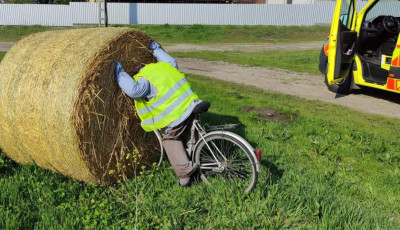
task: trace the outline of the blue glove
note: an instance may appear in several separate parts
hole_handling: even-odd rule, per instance
[[[155,41],[153,40],[150,45],[149,48],[152,50],[154,50],[160,47],[161,47],[161,45]]]
[[[123,72],[122,65],[122,64],[118,62],[114,62],[114,66],[115,78],[118,80],[119,75],[122,70]]]

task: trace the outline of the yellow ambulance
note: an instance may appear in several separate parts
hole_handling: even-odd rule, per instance
[[[400,1],[396,0],[370,0],[363,9],[357,12],[356,4],[356,0],[337,0],[331,26],[330,35],[326,40],[321,51],[319,67],[320,71],[325,75],[325,82],[329,90],[336,93],[346,94],[350,93],[352,89],[358,89],[363,86],[376,88],[393,92],[400,93],[400,40],[399,36],[400,26]]]

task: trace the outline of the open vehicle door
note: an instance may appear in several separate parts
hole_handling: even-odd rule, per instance
[[[327,80],[330,85],[341,82],[343,78],[348,77],[349,75],[355,52],[357,36],[357,32],[355,30],[355,23],[357,15],[355,3],[355,0],[337,0],[333,17],[329,39],[328,62]]]

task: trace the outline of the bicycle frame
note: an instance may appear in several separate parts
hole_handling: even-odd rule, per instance
[[[201,140],[203,140],[210,151],[215,161],[218,165],[218,168],[221,168],[222,166],[221,162],[218,159],[218,158],[212,149],[206,141],[205,142],[204,135],[202,134],[206,134],[205,130],[204,129],[200,124],[199,119],[199,115],[197,115],[193,122],[193,124],[191,130],[191,138],[188,144],[189,150],[189,158],[192,158],[192,154],[196,148],[192,148],[198,144],[197,143]],[[220,152],[218,148],[214,145],[215,149],[218,150],[218,154],[225,160],[226,160],[225,156]],[[195,134],[196,130],[199,135],[199,138],[196,142],[195,138]],[[207,165],[203,165],[203,167],[209,166]],[[194,145],[193,146],[194,141],[196,144]]]
[[[187,143],[189,159],[192,159],[193,163],[195,161],[193,152],[194,153],[199,143],[203,140],[206,144],[207,147],[210,151],[215,161],[218,165],[218,170],[222,170],[223,170],[222,163],[217,159],[222,159],[226,161],[227,160],[225,156],[217,147],[213,142],[214,149],[218,151],[213,151],[210,145],[205,141],[205,137],[214,133],[215,132],[220,132],[226,130],[237,128],[241,124],[233,124],[214,126],[209,126],[207,130],[212,132],[207,133],[206,129],[200,124],[200,116],[198,113],[192,123],[190,140]],[[226,132],[226,136],[227,135],[233,136],[238,139],[241,139],[243,144],[250,150],[254,153],[255,152],[251,145],[240,136],[231,132]],[[253,153],[253,159],[256,165],[257,173],[260,169],[260,165],[258,161],[257,156]],[[212,165],[203,165],[202,167],[207,170],[205,167]],[[199,136],[196,141],[196,132]],[[213,167],[208,169],[217,170]],[[220,155],[220,158],[216,157]]]
[[[197,114],[194,119],[192,123],[190,140],[189,140],[187,144],[189,157],[190,159],[192,156],[192,154],[198,141],[202,139],[204,142],[204,135],[208,134],[207,133],[205,129],[201,126],[200,121],[200,116],[201,115]],[[208,131],[224,130],[228,129],[232,129],[237,127],[241,124],[234,124],[232,125],[212,126],[208,127]],[[197,141],[195,137],[196,131],[199,135],[199,139]],[[211,152],[212,151],[208,144],[207,145]],[[224,156],[222,158],[226,159]]]

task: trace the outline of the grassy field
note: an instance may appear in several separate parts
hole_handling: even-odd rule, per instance
[[[164,45],[178,44],[182,43],[195,44],[248,44],[271,43],[318,43],[322,43],[324,39],[329,33],[329,27],[323,26],[309,26],[305,27],[295,26],[287,26],[283,27],[273,26],[208,26],[202,25],[180,26],[167,25],[144,25],[124,26],[141,30],[147,33]],[[65,29],[61,27],[27,26],[0,26],[0,41],[10,41],[14,42],[18,41],[21,37],[34,33],[48,30]]]
[[[36,26],[0,26],[0,41],[7,42],[15,42],[22,38],[23,37],[34,33],[46,31],[50,30],[65,29],[62,27],[56,27]]]
[[[210,26],[202,25],[180,26],[172,26],[167,24],[158,26],[148,25],[141,25],[129,26],[144,31],[145,31],[163,44],[179,44],[183,43],[204,44],[251,44],[274,43],[321,43],[329,33],[329,27],[325,26],[307,26],[303,27],[299,26]]]
[[[241,65],[252,66],[274,67],[298,72],[314,74],[321,74],[318,68],[320,50],[274,50],[272,51],[252,52],[230,51],[210,51],[188,52],[171,52],[171,56],[178,57],[195,58],[213,61],[222,61]]]
[[[110,187],[87,185],[37,167],[17,165],[2,155],[0,159],[0,229],[30,228],[49,229],[70,228],[102,229],[106,228],[175,229],[211,229],[232,228],[251,229],[259,227],[274,229],[283,228],[306,229],[371,229],[375,228],[395,229],[400,225],[399,165],[400,157],[397,144],[400,134],[394,127],[400,126],[399,120],[356,112],[345,108],[316,101],[309,101],[289,96],[266,92],[253,88],[214,80],[190,74],[189,79],[201,98],[213,102],[210,111],[202,117],[205,123],[216,124],[239,121],[247,127],[239,132],[256,147],[263,150],[262,170],[256,190],[247,196],[227,187],[210,188],[200,181],[187,188],[177,187],[175,174],[167,161],[160,169],[147,170],[146,175],[133,179],[127,183]],[[241,110],[241,106],[272,107],[293,118],[292,123],[277,123],[269,121],[258,121],[255,113],[246,113]],[[236,92],[244,97],[240,99],[235,96]]]
[[[397,229],[400,224],[400,194],[400,155],[398,147],[400,120],[362,113],[338,106],[316,101],[311,101],[285,95],[267,92],[251,87],[219,81],[197,75],[188,75],[189,80],[200,97],[213,103],[210,111],[201,118],[208,124],[217,124],[241,122],[246,127],[237,131],[256,147],[262,149],[263,158],[259,184],[251,194],[246,195],[222,185],[217,188],[210,188],[200,181],[196,182],[189,188],[180,188],[177,184],[175,174],[167,161],[159,168],[153,168],[146,171],[145,175],[134,178],[126,183],[108,187],[88,185],[35,166],[18,165],[0,153],[0,229],[169,229],[252,229],[257,228],[282,229]],[[298,56],[279,51],[265,55],[261,53],[250,55],[239,52],[204,52],[174,55],[199,55],[206,59],[214,55],[221,60],[242,64],[266,66],[265,60],[271,55],[270,63],[277,63],[274,59],[283,60],[289,64],[293,62],[296,71],[312,72],[316,70],[314,57],[317,51],[305,51]],[[257,120],[257,113],[244,113],[241,106],[273,107],[294,120],[290,123],[278,123],[266,120]],[[0,52],[0,60],[5,54]],[[304,71],[300,66],[308,66]],[[165,25],[158,28],[169,28]],[[153,32],[162,34],[167,32]]]

